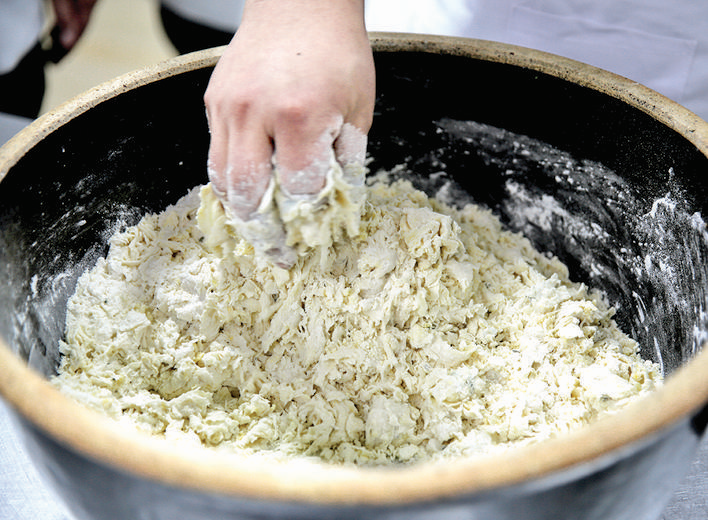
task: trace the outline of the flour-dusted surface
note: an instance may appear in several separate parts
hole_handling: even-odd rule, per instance
[[[657,366],[638,357],[636,343],[618,330],[600,296],[571,281],[563,264],[534,250],[526,238],[507,232],[492,214],[471,204],[459,211],[412,188],[408,182],[376,183],[369,188],[358,237],[311,250],[288,272],[254,256],[252,247],[238,239],[224,248],[223,209],[206,188],[200,222],[208,237],[197,226],[198,188],[160,215],[148,215],[137,225],[113,237],[109,256],[81,278],[69,305],[63,362],[55,383],[74,398],[117,419],[131,421],[151,432],[225,449],[264,451],[278,456],[307,455],[334,462],[387,463],[483,453],[553,437],[616,410],[652,390],[662,380]]]

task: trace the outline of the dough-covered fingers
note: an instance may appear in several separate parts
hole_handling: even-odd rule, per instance
[[[243,91],[231,86],[229,75],[224,79],[224,74],[217,74],[218,68],[213,75],[205,96],[205,100],[211,136],[209,151],[208,168],[209,177],[217,194],[229,209],[243,219],[248,219],[250,214],[256,210],[266,190],[272,174],[271,160],[273,149],[272,140],[254,112],[253,101],[247,91]]]
[[[268,186],[272,181],[272,168],[270,160],[239,160],[235,160],[229,162],[226,168],[226,200],[229,210],[244,220],[250,220],[258,210],[266,195]]]
[[[287,270],[294,265],[297,259],[297,255],[294,250],[286,245],[286,233],[278,211],[275,206],[274,193],[275,184],[272,178],[256,211],[250,214],[248,220],[242,220],[236,214],[231,216],[240,234],[254,249],[257,255],[267,258],[274,264]]]
[[[345,123],[334,143],[334,150],[337,162],[342,165],[344,177],[346,181],[356,185],[363,185],[365,172],[364,165],[366,160],[367,134],[352,124]]]
[[[331,166],[332,149],[336,160],[343,167],[355,164],[361,165],[365,163],[367,139],[366,132],[349,123],[342,124],[338,121],[328,127],[309,143],[305,140],[299,139],[291,140],[279,139],[276,151],[276,159],[279,175],[279,181],[284,193],[291,195],[314,195],[324,188],[327,173]]]
[[[316,121],[310,123],[310,127],[306,128],[302,125],[291,124],[276,132],[275,162],[278,175],[278,181],[284,196],[314,196],[324,188],[327,172],[331,166],[330,157],[332,153],[334,141],[341,125],[341,116],[335,116],[333,121],[326,125],[320,124]]]
[[[337,160],[343,166],[356,163],[363,164],[365,161],[367,142],[367,134],[354,125],[346,122],[342,127],[334,143],[334,147]]]
[[[358,146],[344,146],[343,122],[351,122],[365,134],[371,123],[375,95],[373,57],[363,21],[363,1],[312,2],[308,0],[248,0],[245,6],[240,28],[217,64],[205,96],[212,138],[209,168],[215,192],[234,216],[243,222],[241,234],[258,249],[272,256],[282,253],[290,260],[287,249],[280,240],[284,236],[283,223],[291,202],[299,203],[298,216],[304,211],[316,210],[318,197],[327,185],[328,173],[335,164],[335,150],[347,161],[354,157],[362,157],[366,139],[356,139]],[[298,239],[287,236],[291,244],[298,243]],[[277,173],[275,180],[271,170],[274,165]]]
[[[308,213],[312,214],[324,209],[332,202],[332,186],[336,170],[346,185],[355,188],[363,186],[365,173],[364,165],[366,150],[366,134],[349,123],[333,125],[317,139],[309,149],[301,144],[299,149],[308,151],[310,162],[298,170],[293,166],[281,165],[283,154],[276,151],[278,180],[280,189],[277,198],[281,219],[287,224],[296,220]],[[337,189],[347,189],[342,184]],[[297,150],[297,146],[292,147]]]
[[[296,260],[295,252],[285,245],[285,232],[276,207],[273,196],[275,185],[272,173],[272,147],[269,137],[263,133],[245,131],[225,117],[215,117],[223,108],[210,97],[209,121],[212,135],[209,154],[208,171],[214,194],[219,198],[234,226],[245,240],[252,245],[258,255],[266,257],[274,264],[284,268],[290,268]]]
[[[216,129],[212,123],[212,119],[209,115],[209,111],[207,109],[207,118],[209,122],[210,132],[210,141],[207,166],[207,171],[210,183],[214,192],[221,201],[225,203],[228,186],[228,181],[226,171],[228,144],[228,132],[224,129]]]

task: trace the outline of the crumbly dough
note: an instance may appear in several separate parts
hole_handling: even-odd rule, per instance
[[[367,464],[416,461],[489,452],[556,436],[617,410],[652,390],[662,379],[657,365],[638,357],[637,344],[618,329],[600,295],[568,280],[567,268],[556,259],[537,252],[524,237],[506,231],[491,213],[472,204],[457,210],[414,189],[408,181],[374,182],[368,187],[358,235],[310,250],[288,271],[255,256],[251,245],[223,231],[223,209],[208,187],[193,190],[177,204],[112,237],[109,255],[79,280],[75,294],[69,301],[62,363],[55,384],[81,402],[154,433],[222,449],[264,452],[277,456],[314,456],[326,461]]]
[[[325,178],[325,186],[316,194],[295,195],[286,193],[281,185],[279,172],[277,168],[255,212],[245,221],[228,210],[224,213],[220,204],[217,209],[221,212],[217,225],[211,225],[211,232],[207,234],[214,246],[233,249],[235,240],[246,239],[253,248],[256,255],[266,258],[282,267],[290,268],[300,256],[317,247],[330,247],[334,241],[358,234],[362,207],[366,198],[366,190],[364,184],[366,170],[361,160],[342,165],[336,160],[334,152],[331,148],[324,168],[327,172]],[[202,211],[208,211],[211,205],[202,205]],[[210,189],[207,194],[214,196]]]

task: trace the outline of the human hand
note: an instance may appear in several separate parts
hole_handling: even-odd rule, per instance
[[[53,5],[56,18],[56,23],[59,28],[59,40],[62,46],[67,51],[73,48],[87,26],[93,8],[97,0],[53,0]]]
[[[211,78],[205,97],[211,136],[208,167],[210,179],[215,192],[234,217],[244,221],[243,230],[254,247],[286,267],[294,262],[293,253],[286,248],[283,228],[272,195],[275,183],[274,170],[278,172],[277,184],[284,199],[314,197],[324,186],[332,154],[341,165],[364,161],[367,133],[372,121],[375,92],[373,57],[364,25],[362,0],[333,0],[317,2],[310,0],[251,0],[246,3],[240,28],[221,58]]]

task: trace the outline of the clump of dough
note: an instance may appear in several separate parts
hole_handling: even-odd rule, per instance
[[[109,255],[81,278],[68,306],[62,365],[54,383],[78,400],[117,419],[129,421],[153,433],[223,449],[264,452],[279,456],[313,456],[325,461],[357,464],[403,462],[485,453],[550,438],[579,427],[604,414],[614,412],[652,390],[662,380],[657,365],[639,358],[637,344],[615,326],[612,309],[583,285],[569,282],[566,266],[538,252],[522,236],[505,231],[492,213],[470,204],[459,210],[427,196],[404,181],[374,183],[369,187],[357,235],[313,248],[288,271],[254,257],[253,249],[232,230],[225,230],[223,209],[207,188],[196,189],[174,206],[113,237]],[[198,211],[206,236],[196,223]]]
[[[206,232],[211,247],[223,253],[234,250],[236,243],[244,239],[253,248],[255,255],[284,268],[290,268],[300,256],[305,255],[313,248],[328,248],[336,241],[358,235],[362,209],[367,196],[364,182],[366,171],[363,161],[354,161],[341,164],[336,160],[334,151],[330,148],[328,158],[324,187],[316,194],[293,195],[286,192],[282,186],[277,168],[255,212],[245,221],[226,209],[222,211],[210,184],[204,187],[200,196],[209,203],[203,204],[198,215],[203,226],[209,226]],[[219,211],[218,217],[213,211]],[[205,215],[210,210],[213,214]]]
[[[286,231],[286,245],[293,247],[301,254],[318,247],[329,248],[334,242],[358,235],[363,206],[366,199],[366,189],[364,183],[366,169],[362,162],[348,163],[342,166],[336,160],[332,151],[324,187],[316,196],[304,195],[287,195],[280,191],[275,194],[280,216]]]

